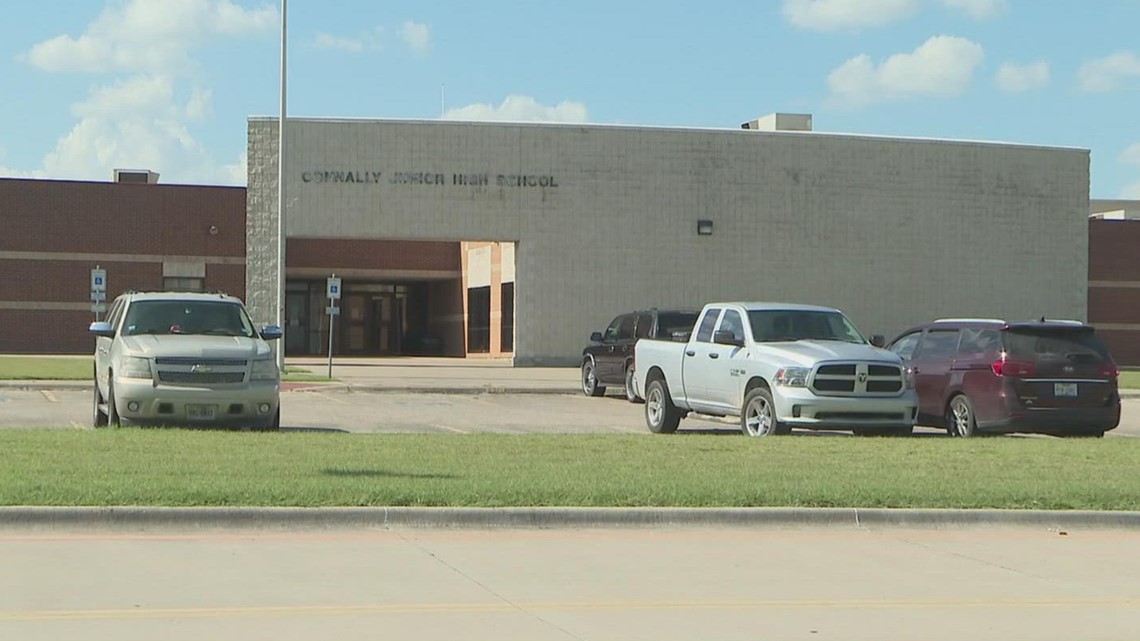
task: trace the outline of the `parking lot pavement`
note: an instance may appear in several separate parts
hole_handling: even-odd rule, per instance
[[[282,418],[284,431],[331,431],[351,433],[572,433],[649,434],[644,421],[644,405],[627,403],[623,397],[588,398],[580,394],[499,394],[363,393],[334,388],[307,389],[282,393]],[[91,393],[86,390],[42,390],[0,389],[0,428],[89,429],[91,422]],[[715,419],[695,416],[682,421],[680,434],[740,434],[736,419]],[[1121,426],[1109,433],[1109,437],[1140,437],[1140,398],[1124,399],[1124,412]],[[916,433],[932,435],[944,432],[919,427]]]

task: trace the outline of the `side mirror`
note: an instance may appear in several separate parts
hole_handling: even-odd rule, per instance
[[[724,345],[730,345],[738,347],[742,347],[744,343],[741,339],[737,338],[733,331],[725,330],[721,330],[714,333],[714,343]]]
[[[602,332],[593,332],[590,337],[591,342],[599,343],[603,342],[604,338]]]
[[[885,347],[886,342],[884,336],[876,334],[870,337],[870,344],[875,347],[881,348]]]
[[[283,334],[283,331],[281,327],[273,325],[267,325],[260,330],[260,335],[263,340],[276,340],[282,338]]]
[[[107,322],[92,322],[89,327],[89,332],[96,336],[112,338],[114,337],[115,331],[111,323]]]

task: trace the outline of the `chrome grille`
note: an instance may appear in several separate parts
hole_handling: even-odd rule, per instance
[[[208,358],[192,357],[159,357],[154,360],[157,365],[170,365],[191,367],[196,366],[203,366],[242,367],[246,367],[249,361],[242,359]]]
[[[199,385],[224,384],[232,384],[244,382],[244,372],[204,372],[161,371],[157,374],[160,382],[169,383]]]
[[[825,363],[817,367],[811,381],[810,389],[817,394],[823,396],[858,396],[897,395],[903,391],[905,383],[903,369],[898,365],[887,363],[873,363],[853,362],[851,363]]]

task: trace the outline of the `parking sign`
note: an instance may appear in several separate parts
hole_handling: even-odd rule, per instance
[[[91,270],[91,292],[106,292],[106,269],[95,268]]]
[[[341,279],[334,276],[327,279],[327,297],[332,300],[339,300],[341,297]]]

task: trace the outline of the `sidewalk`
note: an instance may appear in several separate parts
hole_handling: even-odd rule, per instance
[[[282,382],[282,389],[287,390],[327,388],[366,392],[477,393],[545,394],[580,394],[580,370],[574,367],[513,367],[508,359],[472,358],[401,357],[383,358],[344,358],[334,358],[332,372],[333,382]],[[52,381],[21,380],[17,381],[0,381],[0,388],[16,388],[46,390],[90,389],[90,381]],[[290,369],[302,369],[316,376],[327,376],[328,362],[326,357],[292,357],[285,360]],[[1140,389],[1121,389],[1121,398],[1140,399]]]
[[[570,394],[579,392],[579,370],[575,368],[514,368],[509,360],[481,358],[333,358],[332,376],[338,385],[353,391],[398,392],[473,393],[477,392]],[[287,358],[287,367],[303,368],[317,375],[328,375],[328,358],[312,357],[308,358]]]
[[[544,394],[569,394],[580,393],[579,369],[575,368],[515,368],[508,359],[464,358],[397,357],[393,358],[334,358],[332,373],[333,382],[282,382],[283,390],[331,388],[365,392],[479,393]],[[0,380],[0,389],[71,390],[90,389],[90,380]],[[286,366],[291,369],[302,369],[316,376],[328,376],[328,358],[316,357],[286,358]]]

